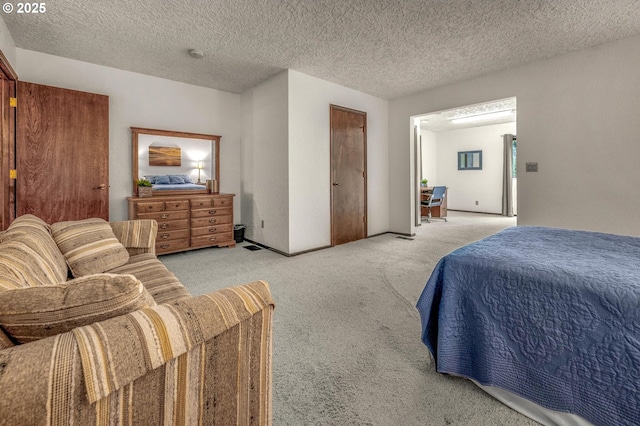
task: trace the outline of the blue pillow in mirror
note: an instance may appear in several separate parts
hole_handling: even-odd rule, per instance
[[[183,184],[185,183],[184,178],[180,175],[168,175],[170,183],[171,184]]]
[[[155,175],[147,175],[143,177],[148,180],[151,184],[155,184],[157,176]]]
[[[186,175],[180,175],[183,177],[185,185],[186,184],[190,184],[194,183],[190,176]]]
[[[156,176],[155,180],[155,184],[170,184],[170,180],[168,176]]]

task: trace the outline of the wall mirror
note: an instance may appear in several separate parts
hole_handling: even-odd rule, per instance
[[[215,180],[219,187],[219,153],[221,136],[174,131],[131,127],[132,133],[132,176],[133,194],[138,196],[138,187],[135,180],[146,178],[152,182],[152,192],[154,196],[161,195],[208,193],[206,185],[207,180]]]

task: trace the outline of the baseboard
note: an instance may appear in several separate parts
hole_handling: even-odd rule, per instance
[[[414,233],[403,233],[391,231],[386,231],[388,232],[385,232],[370,236],[371,237],[373,237],[381,235],[390,234],[408,237],[413,237],[417,235]]]
[[[502,214],[500,213],[486,212],[474,211],[462,210],[452,209],[448,209],[448,211],[462,212],[467,213],[471,213],[484,214],[491,215],[502,216]]]
[[[331,248],[333,246],[325,246],[312,249],[305,250],[293,253],[287,253],[260,243],[258,243],[249,239],[245,238],[244,240],[260,247],[274,252],[287,257],[292,257],[311,252],[322,250],[327,248]]]
[[[334,246],[324,246],[316,248],[301,251],[293,253],[287,253],[282,251],[254,241],[246,238],[244,238],[244,241],[250,242],[250,243],[260,247],[274,252],[287,257],[292,257],[311,252],[332,248]],[[367,236],[365,239],[371,238],[387,234],[391,234],[396,235],[407,237],[414,237],[416,234],[403,233],[388,231]]]

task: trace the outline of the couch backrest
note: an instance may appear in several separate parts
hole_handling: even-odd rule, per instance
[[[67,280],[68,268],[64,257],[58,248],[50,233],[49,227],[45,222],[33,215],[25,215],[17,218],[0,237],[0,290],[43,285],[55,285]]]

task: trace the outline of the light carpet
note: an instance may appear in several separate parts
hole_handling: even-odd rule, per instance
[[[515,225],[515,218],[449,211],[449,222],[436,220],[422,225],[412,241],[390,233],[288,258],[269,250],[250,251],[243,248],[244,242],[234,249],[204,249],[159,257],[194,296],[226,287],[262,279],[269,282],[276,304],[274,320],[273,363],[273,425],[536,425],[533,421],[499,403],[467,380],[436,373],[429,352],[420,339],[420,320],[415,304],[437,261],[444,255],[461,246]]]

